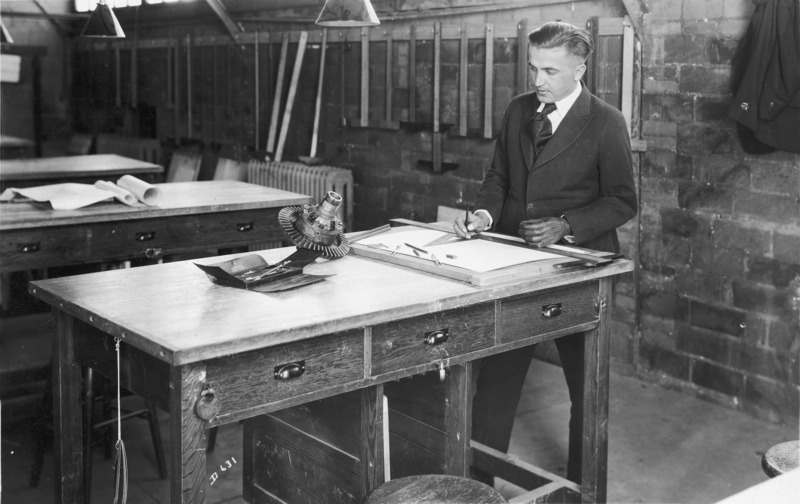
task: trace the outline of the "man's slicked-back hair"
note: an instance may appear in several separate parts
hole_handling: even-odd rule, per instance
[[[593,50],[593,45],[591,37],[588,31],[565,22],[560,22],[555,21],[548,22],[528,34],[529,41],[532,46],[545,49],[552,49],[561,47],[565,47],[570,54],[579,57],[585,62]]]

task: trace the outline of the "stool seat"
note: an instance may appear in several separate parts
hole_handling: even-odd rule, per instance
[[[429,474],[404,477],[392,480],[381,485],[368,495],[363,504],[405,504],[411,502],[418,504],[508,504],[507,500],[493,488],[483,483],[468,478],[446,475],[439,475]]]
[[[771,447],[762,457],[762,467],[765,473],[770,477],[774,477],[794,469],[800,468],[800,441],[796,440],[777,444]]]

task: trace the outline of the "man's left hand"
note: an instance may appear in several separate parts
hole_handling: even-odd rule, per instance
[[[541,247],[549,246],[557,242],[570,233],[571,229],[568,223],[565,219],[557,217],[548,217],[548,218],[525,220],[520,223],[518,233],[526,242]]]

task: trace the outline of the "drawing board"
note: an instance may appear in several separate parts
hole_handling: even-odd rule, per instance
[[[530,262],[561,257],[556,255],[534,249],[508,245],[484,240],[472,239],[468,240],[455,238],[450,241],[436,245],[429,244],[451,233],[405,226],[406,227],[394,228],[388,232],[359,241],[361,245],[373,248],[378,248],[399,254],[435,261],[434,257],[441,263],[476,272],[484,272]],[[415,251],[414,247],[429,253]]]
[[[452,233],[438,230],[408,225],[394,227],[382,233],[364,238],[351,244],[351,253],[376,259],[478,285],[486,285],[519,273],[555,273],[553,265],[571,260],[572,259],[531,248],[479,239],[461,239],[456,237],[438,244],[430,244]]]

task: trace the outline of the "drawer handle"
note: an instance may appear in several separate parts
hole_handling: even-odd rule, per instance
[[[547,318],[551,318],[559,316],[562,312],[561,303],[553,304],[542,306],[542,316]]]
[[[162,248],[147,248],[144,253],[146,258],[151,259],[161,259],[163,255],[163,251]]]
[[[39,241],[34,243],[27,243],[19,244],[17,248],[19,253],[31,253],[36,252],[40,250],[40,245]]]
[[[137,233],[135,235],[135,240],[141,242],[150,241],[154,239],[155,237],[155,231],[151,231],[147,232],[143,232]]]
[[[253,230],[255,225],[251,222],[248,223],[240,223],[236,224],[236,227],[237,231],[242,232],[248,232]]]
[[[596,295],[593,301],[593,311],[596,316],[603,314],[606,310],[607,306],[607,301],[605,296],[601,295]]]
[[[304,360],[294,362],[276,366],[274,369],[274,379],[279,380],[288,380],[296,378],[305,373],[305,367]]]
[[[195,403],[195,413],[201,420],[208,421],[212,419],[218,414],[221,409],[221,401],[218,395],[215,394],[213,387],[206,387],[201,393],[199,398]]]
[[[424,344],[434,346],[445,342],[448,340],[449,328],[445,328],[424,333]]]

